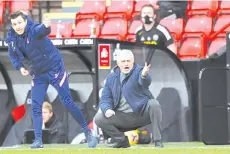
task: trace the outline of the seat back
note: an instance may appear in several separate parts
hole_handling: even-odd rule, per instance
[[[96,0],[92,1],[84,1],[84,3],[79,12],[77,15],[77,17],[78,19],[93,18],[95,15],[98,16],[99,19],[103,19],[103,16],[106,10],[106,5],[104,0]]]
[[[193,16],[190,18],[189,18],[185,27],[185,32],[196,33],[203,33],[207,36],[209,36],[212,31],[213,27],[212,28],[213,23],[212,21],[212,17],[210,17],[203,15],[196,15],[198,16]]]
[[[216,38],[212,41],[211,42],[210,47],[209,45],[208,53],[209,55],[214,53],[218,52],[219,49],[226,45],[226,38],[224,37],[219,37],[221,38]]]
[[[49,37],[53,38],[51,37],[56,37],[56,35],[59,28],[60,33],[62,36],[62,37],[66,38],[70,38],[72,35],[72,31],[73,23],[69,22],[60,22],[62,23],[58,22],[55,22],[51,23],[51,32],[49,36]]]
[[[73,36],[78,37],[89,37],[91,32],[91,28],[92,20],[90,19],[82,19],[84,20],[80,20],[79,23],[78,21],[73,32]],[[96,26],[96,36],[98,37],[100,33],[100,26],[99,22],[95,22]]]
[[[164,26],[172,33],[176,35],[176,39],[179,40],[181,38],[184,28],[184,20],[182,19],[164,19],[160,21],[160,24]]]
[[[106,20],[103,27],[102,28],[101,35],[118,35],[120,36],[122,40],[124,40],[126,35],[127,35],[128,29],[128,24],[127,20],[120,18],[111,18]]]
[[[188,16],[200,14],[203,15],[208,15],[214,17],[216,15],[218,8],[219,3],[218,0],[211,0],[199,1],[196,0],[192,1],[190,10],[188,10],[187,14]]]
[[[214,26],[214,32],[216,32],[226,25],[227,24],[229,23],[230,15],[222,15],[218,16],[218,17]],[[226,28],[222,33],[226,33],[226,32],[230,31],[230,26]]]
[[[149,4],[154,5],[152,6],[156,5],[157,1],[158,0],[136,0],[135,9],[134,7],[134,12],[140,12],[143,6]]]
[[[184,58],[204,58],[206,55],[205,51],[206,51],[205,49],[206,47],[204,39],[200,38],[185,38],[182,40],[182,44],[181,46],[179,51],[178,49],[178,56],[183,59]]]
[[[132,0],[123,0],[119,1],[115,0],[112,0],[111,5],[107,7],[107,13],[105,14],[105,18],[116,17],[122,17],[120,16],[124,17],[124,15],[127,20],[131,19],[134,8],[134,1]]]

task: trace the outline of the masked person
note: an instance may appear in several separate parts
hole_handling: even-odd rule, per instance
[[[31,96],[32,104],[32,116],[33,124],[35,135],[35,139],[30,148],[43,148],[42,137],[42,105],[49,85],[52,85],[57,91],[60,97],[61,101],[76,121],[80,124],[88,142],[88,146],[92,148],[96,147],[97,143],[97,139],[91,135],[92,133],[82,113],[72,98],[70,92],[67,74],[64,64],[63,59],[59,51],[53,44],[47,36],[51,33],[51,22],[49,19],[45,19],[42,24],[34,23],[31,18],[19,11],[16,12],[11,14],[9,18],[12,25],[9,29],[6,40],[8,44],[8,49],[9,57],[14,68],[20,71],[23,76],[32,75],[32,80],[31,84],[32,92]]]
[[[148,4],[149,5],[144,5],[141,10],[141,17],[143,24],[143,26],[142,26],[136,30],[136,38],[135,38],[137,43],[151,44],[156,45],[163,46],[167,48],[173,52],[176,53],[176,45],[174,44],[174,40],[167,28],[161,25],[156,22],[156,16],[154,8],[152,5]]]

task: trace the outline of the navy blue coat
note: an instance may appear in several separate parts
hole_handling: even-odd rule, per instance
[[[51,33],[51,28],[46,28],[43,24],[39,24],[32,21],[32,19],[27,16],[26,15],[27,21],[27,23],[26,28],[24,33],[25,34],[19,35],[14,31],[12,27],[10,27],[7,34],[6,43],[8,43],[8,51],[11,62],[15,69],[18,70],[22,67],[29,67],[26,69],[30,70],[30,74],[33,75],[37,75],[48,72],[48,71],[62,59],[60,52],[58,50],[47,36]]]
[[[128,76],[123,80],[122,85],[120,82],[120,70],[117,66],[114,70],[114,71],[107,76],[105,85],[103,89],[102,94],[99,105],[101,109],[104,113],[109,109],[116,110],[119,104],[119,102],[121,98],[121,93],[122,93],[126,100],[128,104],[129,104],[133,111],[141,114],[149,100],[154,98],[150,91],[149,90],[149,86],[151,83],[151,78],[149,74],[149,72],[145,79],[142,78],[141,75],[143,67],[137,64],[135,64],[133,68],[130,72]]]

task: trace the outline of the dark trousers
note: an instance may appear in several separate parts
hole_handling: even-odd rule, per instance
[[[78,107],[74,102],[70,94],[70,92],[67,73],[64,67],[64,65],[62,61],[58,64],[48,72],[44,74],[38,76],[34,76],[32,82],[32,92],[31,97],[32,103],[31,108],[32,106],[32,116],[33,124],[35,135],[35,139],[37,140],[41,140],[42,138],[42,107],[47,90],[49,84],[53,86],[57,91],[61,101],[63,104],[71,114],[76,121],[80,124],[83,129],[84,133],[86,133],[91,130],[89,130],[87,123],[82,113]]]
[[[133,112],[129,113],[119,112],[121,111],[115,111],[115,115],[111,116],[113,117],[107,118],[105,117],[104,113],[100,112],[97,113],[94,118],[96,125],[100,128],[107,134],[116,141],[119,141],[124,140],[125,136],[123,132],[136,129],[140,127],[142,127],[149,124],[150,123],[152,124],[152,128],[153,140],[161,140],[161,129],[162,113],[160,105],[158,101],[154,99],[150,99],[148,103],[143,114],[144,115],[139,115]]]

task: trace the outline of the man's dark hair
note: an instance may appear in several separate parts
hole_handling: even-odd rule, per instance
[[[18,11],[17,11],[13,13],[9,16],[9,20],[14,19],[20,16],[25,20],[26,20],[26,18],[24,14],[22,13],[24,12]]]
[[[149,4],[146,4],[142,6],[140,13],[142,13],[143,8],[148,7],[152,8],[154,13],[155,13],[155,9],[153,5]]]

